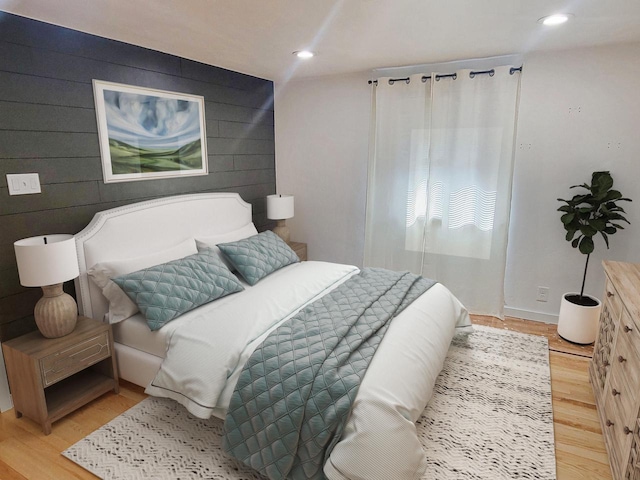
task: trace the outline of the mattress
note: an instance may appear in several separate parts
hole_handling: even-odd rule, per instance
[[[168,339],[173,331],[179,326],[178,324],[182,322],[184,317],[168,324],[163,328],[152,332],[147,324],[145,317],[140,313],[129,318],[112,326],[114,338],[115,342],[159,357],[164,358],[166,353]]]
[[[184,314],[155,331],[151,331],[143,314],[139,313],[121,322],[112,325],[112,328],[115,342],[126,346],[164,359],[166,354],[170,339],[174,332],[182,326],[190,322],[195,315],[206,314],[208,310],[213,310],[233,299],[233,296],[227,296],[204,305]],[[238,278],[240,282],[246,290],[253,288],[242,279]]]

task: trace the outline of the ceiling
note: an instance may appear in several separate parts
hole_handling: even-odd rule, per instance
[[[509,54],[523,54],[536,50],[563,49],[612,43],[640,41],[640,0],[291,0],[0,0],[0,10],[145,47],[279,82],[294,78],[368,71],[377,68],[432,63]],[[547,28],[536,21],[540,18],[556,12],[571,12],[575,17],[565,25]],[[318,52],[312,60],[300,60],[291,53],[302,48]]]

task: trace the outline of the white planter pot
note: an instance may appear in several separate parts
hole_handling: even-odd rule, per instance
[[[589,344],[594,342],[596,338],[601,308],[601,303],[597,298],[588,296],[599,304],[595,306],[585,306],[577,305],[566,300],[566,297],[572,295],[578,295],[578,293],[565,293],[562,298],[557,331],[562,338],[571,342],[581,344]]]

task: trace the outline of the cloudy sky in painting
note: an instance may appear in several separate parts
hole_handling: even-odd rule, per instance
[[[200,122],[197,102],[165,98],[154,96],[119,92],[104,90],[104,97],[109,138],[134,146],[147,149],[152,148],[162,149],[173,148],[179,148],[200,138]]]

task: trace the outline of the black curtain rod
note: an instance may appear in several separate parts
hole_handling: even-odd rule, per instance
[[[475,71],[471,71],[469,74],[470,78],[473,78],[477,75],[482,75],[486,74],[493,77],[495,73],[495,69],[489,69],[491,70]],[[404,82],[409,85],[410,81],[410,77],[405,77],[401,78],[391,78],[387,81],[391,86],[396,82]],[[438,74],[435,76],[435,80],[438,81],[442,78],[452,78],[453,80],[457,79],[457,73],[453,73],[449,74]],[[511,67],[508,74],[512,75],[516,72],[522,72],[523,67]],[[423,83],[432,78],[431,74],[420,77]],[[374,80],[368,80],[368,84],[378,85],[378,79]]]

